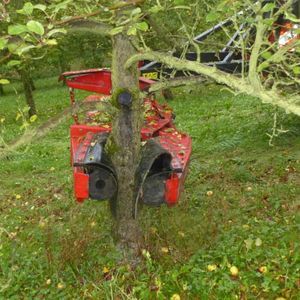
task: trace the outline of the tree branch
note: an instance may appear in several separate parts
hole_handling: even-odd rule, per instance
[[[13,141],[4,148],[2,150],[0,147],[0,160],[4,159],[11,154],[17,151],[18,148],[28,145],[34,141],[40,139],[46,135],[55,128],[74,114],[78,113],[84,102],[77,102],[75,106],[68,107],[36,128],[30,129],[24,132],[24,134],[19,138]]]
[[[212,67],[196,62],[189,61],[185,59],[179,59],[170,55],[156,52],[146,52],[134,55],[126,62],[125,67],[128,68],[137,62],[143,60],[158,61],[168,66],[168,67],[177,69],[191,71],[208,77],[219,83],[224,84],[236,91],[250,95],[261,99],[265,103],[269,103],[280,107],[286,110],[286,112],[291,112],[299,116],[300,116],[300,96],[290,97],[285,96],[274,90],[269,91],[262,88],[257,89],[249,80],[248,78],[243,79],[231,74],[226,73],[217,69],[216,67]]]
[[[155,92],[161,90],[162,90],[173,87],[185,86],[190,85],[197,84],[201,84],[205,82],[210,82],[212,81],[203,76],[194,76],[192,77],[188,77],[172,78],[172,79],[159,82],[152,84],[150,88],[149,87],[149,92]]]
[[[248,76],[249,80],[253,85],[256,89],[261,89],[261,82],[258,75],[257,70],[257,68],[259,56],[264,40],[265,33],[267,29],[267,27],[263,22],[262,16],[258,16],[259,20],[256,29],[256,34],[254,44],[252,49],[250,58],[249,63],[249,71]]]
[[[208,66],[197,62],[191,61],[184,59],[179,59],[170,55],[157,52],[146,52],[134,55],[126,62],[125,68],[128,68],[138,61],[144,60],[157,61],[161,62],[171,68],[176,68],[174,69],[182,70],[191,71],[208,77],[219,83],[227,85],[234,89],[238,89],[239,85],[244,84],[243,80],[237,77],[221,71],[214,67]]]
[[[75,21],[86,19],[91,17],[96,16],[100,14],[105,12],[104,9],[100,9],[90,13],[82,15],[71,17],[65,20],[58,21],[53,24],[57,26],[64,25],[71,23]],[[112,6],[107,8],[109,10],[107,11],[112,11],[116,10],[129,6],[143,3],[145,1],[143,0],[129,0],[126,2],[121,2],[116,4]]]
[[[110,32],[113,27],[107,24],[106,24],[91,20],[77,20],[70,23],[69,22],[69,27],[67,28],[68,32],[72,33],[73,32],[77,32],[75,33],[81,32],[85,33],[86,32],[92,33],[100,35],[109,35]]]

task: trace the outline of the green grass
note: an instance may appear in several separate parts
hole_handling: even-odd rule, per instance
[[[107,203],[87,201],[82,206],[75,203],[72,194],[72,179],[69,155],[69,121],[63,124],[28,149],[15,154],[0,162],[0,299],[169,299],[176,293],[183,299],[275,299],[280,296],[289,299],[299,299],[300,278],[299,241],[300,167],[300,118],[278,111],[278,125],[290,131],[275,138],[273,147],[268,146],[268,134],[272,129],[274,108],[262,104],[257,100],[240,95],[235,96],[215,85],[174,91],[176,96],[170,103],[177,115],[176,122],[179,128],[189,133],[193,139],[193,154],[184,193],[179,205],[174,208],[144,208],[140,216],[144,230],[145,248],[144,257],[138,268],[133,273],[128,266],[118,264],[118,253],[114,247],[110,232],[111,228],[111,219]],[[68,105],[67,89],[56,84],[55,79],[37,81],[38,88],[35,93],[39,114],[38,125]],[[15,119],[17,107],[15,95],[11,89],[7,96],[0,98],[1,116],[5,116],[5,138],[12,139],[14,134],[20,134],[19,124]],[[236,266],[239,270],[238,277],[230,276],[230,266]],[[19,106],[23,103],[23,95],[18,92]],[[259,267],[267,267],[267,273],[259,273]],[[215,271],[208,271],[208,265],[216,266]],[[108,274],[103,273],[104,266],[110,270]]]

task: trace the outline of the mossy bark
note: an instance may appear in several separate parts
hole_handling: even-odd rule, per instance
[[[135,52],[134,48],[131,43],[127,35],[121,33],[113,37],[112,83],[113,87],[113,94],[112,98],[115,104],[117,103],[119,94],[125,90],[132,95],[132,102],[130,107],[122,105],[114,105],[118,108],[118,114],[114,122],[112,136],[117,150],[113,155],[112,159],[116,170],[118,181],[118,192],[115,207],[115,232],[118,245],[127,258],[131,259],[137,256],[139,252],[140,240],[140,230],[138,222],[134,215],[134,211],[136,199],[135,174],[140,158],[140,144],[141,114],[142,116],[141,102],[138,83],[138,67],[136,63],[126,70],[125,63]]]
[[[234,75],[226,73],[214,67],[208,66],[204,64],[184,59],[179,59],[168,54],[164,54],[156,52],[152,52],[147,52],[133,55],[126,63],[125,67],[129,67],[136,63],[137,61],[144,60],[158,61],[163,63],[167,66],[179,70],[185,70],[194,72],[206,76],[216,82],[222,84],[226,85],[238,93],[244,93],[254,97],[260,98],[262,102],[271,104],[283,108],[288,113],[293,113],[300,116],[300,97],[292,95],[285,96],[278,91],[273,89],[271,90],[267,90],[263,89],[257,80],[257,75],[251,76],[251,72],[246,78],[240,78]],[[182,80],[177,82],[178,85],[187,83],[183,78]],[[255,65],[254,59],[252,57],[252,64]],[[164,87],[167,88],[169,84],[165,83]]]

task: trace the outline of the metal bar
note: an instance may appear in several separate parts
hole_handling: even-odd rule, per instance
[[[222,29],[222,27],[231,25],[232,24],[232,20],[230,19],[226,19],[228,20],[223,21],[207,30],[202,33],[194,38],[193,41],[198,42],[198,43],[206,39],[209,35]]]
[[[151,62],[147,64],[146,65],[141,67],[140,70],[141,71],[147,70],[148,69],[159,62],[155,61],[152,61],[154,62]]]
[[[222,52],[228,51],[231,46],[236,40],[239,35],[240,31],[245,27],[245,24],[242,24],[239,28],[231,38],[224,48],[223,47]]]

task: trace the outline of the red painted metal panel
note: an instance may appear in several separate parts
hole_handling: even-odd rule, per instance
[[[80,172],[79,168],[75,168],[74,171],[74,186],[75,196],[78,202],[82,202],[89,197],[89,177],[88,175],[83,173],[84,172]]]
[[[166,181],[165,186],[165,200],[168,205],[168,206],[172,206],[176,204],[178,202],[179,198],[179,193],[180,181],[177,175],[175,173],[171,178]]]
[[[88,70],[78,71],[72,72],[68,72],[64,73],[60,76],[60,80],[65,80],[67,86],[71,88],[84,90],[98,93],[106,95],[111,95],[112,86],[111,77],[111,72],[107,69],[92,69]],[[139,82],[141,90],[147,90],[154,81],[141,77],[140,76]]]

